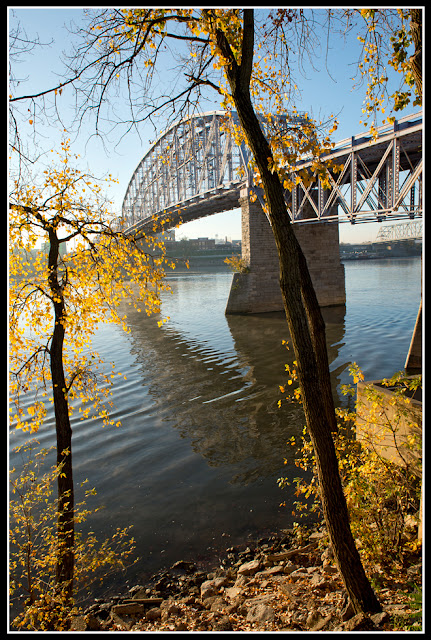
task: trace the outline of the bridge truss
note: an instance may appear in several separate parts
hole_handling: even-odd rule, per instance
[[[286,193],[290,216],[294,222],[319,221],[334,222],[380,222],[384,220],[411,219],[422,216],[422,180],[423,170],[422,147],[422,113],[406,117],[377,129],[377,137],[373,138],[369,135],[352,137],[339,142],[330,153],[321,158],[330,159],[342,167],[338,174],[329,171],[331,189],[324,189],[320,180],[306,188],[301,180],[290,196]],[[299,163],[298,168],[304,169],[311,165],[311,160],[304,159]]]
[[[170,217],[175,224],[181,217],[183,222],[238,207],[239,190],[247,175],[248,167],[248,157],[246,149],[233,143],[231,132],[223,126],[227,119],[224,111],[206,113],[183,120],[174,125],[159,137],[138,165],[131,179],[123,202],[122,215],[130,228],[137,229],[150,222],[154,216]]]
[[[388,226],[382,226],[377,234],[376,241],[389,241],[409,239],[418,239],[422,238],[422,221],[415,220],[415,221],[404,222]]]
[[[154,219],[169,221],[165,227],[175,226],[180,220],[186,222],[219,212],[238,208],[240,189],[245,186],[253,190],[252,175],[249,166],[250,155],[244,144],[238,147],[226,122],[226,112],[215,111],[194,116],[174,124],[155,141],[134,172],[128,186],[122,208],[122,215],[129,231],[151,228]],[[339,142],[323,159],[334,160],[341,168],[339,173],[329,173],[330,189],[324,188],[320,180],[315,180],[307,188],[300,179],[299,170],[311,167],[312,159],[305,157],[297,165],[291,176],[297,184],[292,191],[284,192],[291,222],[348,222],[353,223],[417,218],[422,216],[422,113],[409,116],[377,129],[377,137],[373,138],[369,135],[355,136]],[[255,190],[262,203],[262,194]]]

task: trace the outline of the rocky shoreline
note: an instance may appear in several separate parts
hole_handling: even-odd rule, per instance
[[[260,539],[254,548],[249,546],[241,550],[235,547],[228,548],[222,560],[210,571],[199,569],[194,563],[181,560],[152,576],[147,585],[135,585],[126,594],[97,600],[71,621],[70,631],[132,631],[151,632],[196,631],[205,632],[254,631],[367,631],[404,630],[407,623],[421,630],[420,621],[415,619],[416,612],[411,606],[411,590],[421,585],[421,564],[420,557],[395,581],[381,582],[377,592],[383,611],[372,616],[354,615],[333,558],[324,527],[318,527],[298,541],[292,530]],[[374,582],[378,584],[378,576],[374,576]]]

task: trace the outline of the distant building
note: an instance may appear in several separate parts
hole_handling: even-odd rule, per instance
[[[415,239],[405,239],[403,240],[369,242],[361,244],[340,244],[340,259],[345,260],[380,258],[390,258],[416,256],[421,255],[422,249],[422,244]]]
[[[212,238],[202,237],[204,238],[190,239],[190,243],[194,246],[200,250],[210,250],[215,248],[215,240],[216,239]]]
[[[170,229],[164,232],[164,237],[165,241],[171,242],[175,242],[175,228],[171,229]]]

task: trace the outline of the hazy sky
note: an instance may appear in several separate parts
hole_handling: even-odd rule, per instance
[[[309,111],[316,118],[325,118],[333,113],[338,114],[340,125],[333,138],[334,142],[364,131],[360,123],[364,89],[352,90],[359,44],[351,36],[345,44],[341,37],[330,43],[327,55],[317,62],[317,69],[307,69],[307,77],[299,77],[298,82],[302,95],[295,105],[299,110]],[[20,63],[15,66],[17,76],[22,79],[22,91],[27,93],[48,88],[57,82],[63,67],[59,57],[62,51],[69,52],[75,39],[63,25],[69,25],[72,20],[77,24],[83,17],[83,10],[79,8],[56,7],[9,7],[10,27],[19,21],[30,39],[38,35],[41,42],[50,44],[22,57]],[[82,131],[72,147],[72,151],[81,154],[82,160],[98,177],[110,172],[120,183],[109,192],[119,212],[132,173],[150,146],[149,140],[154,140],[155,134],[153,127],[147,124],[139,128],[140,138],[133,132],[120,141],[115,131],[104,144],[97,138],[88,136],[94,131],[89,126]],[[238,240],[241,236],[241,226],[239,209],[205,218],[183,226],[176,231],[177,237],[227,237]],[[379,224],[361,224],[353,226],[343,223],[340,227],[340,240],[346,242],[358,242],[374,240],[380,228]],[[36,123],[45,136],[43,143],[46,150],[58,143],[63,133],[60,124]],[[64,90],[58,104],[66,120],[73,103],[72,91]],[[31,136],[33,128],[26,119],[21,128],[21,136]],[[219,108],[215,94],[212,108]],[[409,108],[408,113],[415,111]]]

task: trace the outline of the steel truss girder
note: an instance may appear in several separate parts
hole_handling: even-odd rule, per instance
[[[422,221],[419,220],[404,222],[388,226],[382,226],[377,236],[376,241],[387,241],[402,240],[410,238],[411,239],[417,239],[422,238]]]
[[[159,136],[134,171],[123,200],[122,215],[129,229],[145,228],[156,217],[160,220],[170,218],[169,226],[238,207],[241,186],[253,188],[251,172],[249,168],[250,155],[245,145],[238,146],[233,139],[232,133],[223,126],[226,121],[226,112],[214,111],[181,120]],[[296,184],[292,191],[285,191],[286,202],[292,222],[371,222],[422,216],[422,113],[400,119],[390,126],[380,127],[376,139],[369,136],[355,136],[339,142],[322,160],[329,159],[342,166],[339,173],[328,171],[329,189],[318,178],[306,187],[299,173],[311,166],[312,159],[305,158],[299,162],[290,177]]]
[[[338,175],[330,171],[328,175],[330,188],[324,188],[322,181],[314,176],[314,183],[305,187],[299,173],[311,165],[311,160],[303,160],[290,178],[298,183],[291,193],[286,192],[286,199],[290,216],[293,222],[369,222],[393,219],[422,217],[422,180],[423,172],[422,149],[422,116],[421,114],[398,120],[389,131],[387,126],[380,128],[376,139],[352,137],[349,141],[342,141],[336,145],[331,153],[321,158],[330,159],[342,167]]]

